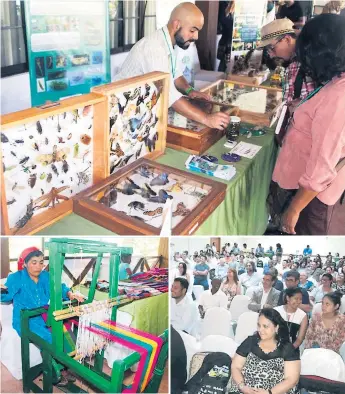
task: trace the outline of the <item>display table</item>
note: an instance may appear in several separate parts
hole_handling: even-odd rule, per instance
[[[243,135],[240,140],[262,146],[262,148],[253,159],[242,158],[240,162],[234,164],[238,172],[232,180],[228,182],[213,178],[227,184],[225,200],[221,204],[200,227],[194,234],[199,235],[261,235],[265,232],[268,217],[266,205],[266,200],[274,166],[277,154],[277,148],[274,141],[274,131],[266,128],[267,134],[261,137],[253,137],[248,139]],[[40,235],[112,235],[115,234],[75,214],[70,214],[37,234]],[[163,156],[156,160],[160,163],[168,165],[184,171],[188,153],[167,148]],[[221,154],[230,150],[224,147],[225,136],[206,152],[219,158]],[[221,160],[221,164],[230,164]]]
[[[137,329],[144,331],[153,335],[161,335],[168,327],[169,293],[165,293],[160,295],[134,301],[119,308],[119,310],[128,313],[133,316],[131,327]],[[108,293],[96,290],[95,296],[95,300],[104,300],[110,297]],[[88,288],[81,286],[77,288],[82,294],[87,295],[88,293]]]

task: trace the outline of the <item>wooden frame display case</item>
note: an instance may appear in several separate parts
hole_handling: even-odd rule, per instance
[[[32,234],[72,212],[73,205],[72,197],[93,184],[103,179],[102,154],[104,134],[102,126],[104,117],[107,112],[107,104],[104,96],[92,93],[68,99],[53,104],[48,108],[33,108],[1,116],[1,164],[0,168],[1,186],[1,233],[8,235]]]
[[[202,89],[201,91],[208,93],[212,96],[212,102],[219,104],[236,106],[239,107],[239,116],[242,121],[260,126],[264,126],[268,127],[272,126],[276,119],[282,104],[282,90],[278,88],[275,88],[260,86],[228,80],[220,80]]]
[[[108,152],[104,156],[104,178],[142,157],[154,159],[163,154],[166,146],[166,134],[170,75],[162,72],[154,72],[143,75],[119,81],[93,88],[92,91],[105,96],[108,106],[108,116],[104,119],[105,135],[109,137],[104,139],[104,152]]]
[[[254,73],[252,69],[250,72],[246,71],[235,74],[231,73],[227,74],[227,80],[235,81],[239,83],[247,83],[253,85],[260,85],[268,79],[270,74],[270,70],[260,71]]]
[[[197,122],[191,120],[179,114],[170,107],[168,114],[167,141],[167,146],[176,150],[184,151],[193,154],[199,155],[203,153],[224,136],[225,132],[220,130],[210,128]],[[196,100],[191,100],[192,104],[198,107],[208,113],[212,113],[222,111],[231,115],[237,114],[239,110],[237,107],[231,108],[227,106],[221,106],[217,104]]]
[[[165,201],[172,198],[172,235],[189,235],[194,233],[197,229],[224,199],[227,185],[188,172],[175,169],[171,167],[159,164],[142,157],[135,162],[121,169],[103,181],[79,194],[74,200],[74,211],[79,215],[120,235],[160,235],[163,219],[163,210]]]

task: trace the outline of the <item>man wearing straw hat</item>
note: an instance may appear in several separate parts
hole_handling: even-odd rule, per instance
[[[315,85],[313,81],[303,73],[298,62],[295,59],[295,49],[297,37],[296,31],[293,29],[294,23],[286,18],[283,19],[278,19],[262,27],[261,32],[262,40],[257,48],[266,48],[269,56],[272,58],[276,58],[281,59],[290,63],[286,71],[284,85],[283,83],[284,100],[287,102],[291,115],[296,105],[315,89]]]

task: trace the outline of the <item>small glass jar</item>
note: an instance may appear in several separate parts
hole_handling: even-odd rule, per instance
[[[230,118],[230,122],[226,129],[226,137],[228,141],[233,142],[237,141],[238,137],[239,137],[240,131],[241,118],[240,118],[236,116],[231,116]]]

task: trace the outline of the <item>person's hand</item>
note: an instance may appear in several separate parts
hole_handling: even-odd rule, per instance
[[[295,229],[295,227],[298,221],[300,214],[300,212],[296,211],[293,209],[289,207],[285,213],[283,215],[282,220],[282,224],[281,228],[283,232],[290,234],[296,234]]]
[[[70,292],[69,292],[68,296],[71,301],[73,300],[77,300],[79,302],[83,302],[85,301],[85,297],[83,295]]]
[[[7,290],[8,289],[7,286],[6,286],[2,284],[0,284],[0,288],[3,289]]]
[[[241,390],[242,393],[247,394],[255,394],[258,392],[254,390],[259,390],[248,386],[244,386]],[[266,392],[264,393],[266,394]]]
[[[224,130],[228,125],[230,121],[230,116],[222,112],[215,112],[217,113],[207,114],[204,123],[205,125],[211,128],[222,130]]]
[[[267,308],[272,308],[272,306],[268,304],[264,304],[264,306],[262,307]]]
[[[192,90],[188,95],[189,98],[194,99],[200,99],[208,101],[212,100],[211,99],[211,95],[207,93],[199,92],[201,91]]]
[[[269,394],[268,390],[261,389],[257,388],[254,388],[253,391],[254,393],[259,394]]]

